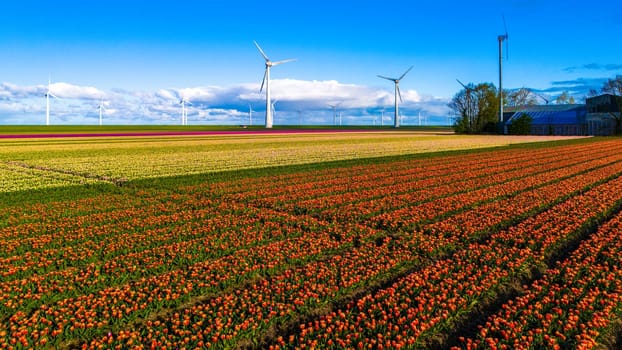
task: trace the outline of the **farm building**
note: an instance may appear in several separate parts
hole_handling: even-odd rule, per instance
[[[586,114],[586,106],[582,104],[561,104],[559,105],[541,105],[508,107],[506,113],[504,113],[505,125],[511,124],[514,119],[526,114],[530,116],[532,120],[531,125],[531,134],[536,135],[587,135]]]
[[[608,94],[604,94],[586,99],[586,104],[571,104],[535,105],[506,107],[504,115],[504,122],[506,127],[511,124],[514,119],[526,114],[532,118],[531,129],[531,135],[591,135],[598,136],[615,134],[616,123],[620,118],[619,108],[621,97]]]
[[[586,99],[587,116],[586,120],[589,135],[602,136],[615,135],[616,119],[621,119],[619,107],[621,104],[622,97],[609,94],[604,94]]]

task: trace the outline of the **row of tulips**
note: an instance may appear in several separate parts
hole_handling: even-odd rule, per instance
[[[537,149],[527,152],[520,150],[502,150],[491,153],[485,152],[466,155],[437,157],[432,159],[416,159],[412,160],[343,168],[330,169],[305,173],[304,177],[294,174],[289,174],[267,178],[252,178],[240,180],[232,183],[223,183],[218,188],[219,192],[232,195],[235,200],[263,199],[303,192],[305,197],[311,198],[315,196],[314,191],[319,189],[319,195],[335,194],[340,186],[347,186],[356,191],[369,188],[386,187],[397,185],[414,178],[436,177],[449,174],[456,174],[456,170],[460,169],[460,173],[477,170],[492,169],[499,167],[515,168],[515,164],[522,166],[529,166],[532,161],[546,160],[550,163],[554,163],[562,159],[559,154],[573,153],[577,156],[587,153],[593,154],[595,158],[605,154],[613,148],[620,147],[617,143],[603,142],[598,144],[566,146],[552,149],[546,148]],[[209,189],[214,188],[210,183]]]
[[[302,183],[285,183],[275,189],[270,186],[263,191],[245,191],[237,193],[232,197],[237,201],[250,201],[255,205],[267,207],[318,207],[325,210],[335,206],[339,212],[343,205],[352,202],[359,203],[371,198],[391,198],[392,203],[378,202],[378,209],[388,210],[387,205],[398,206],[413,202],[407,197],[401,198],[397,195],[410,193],[441,186],[454,184],[450,189],[462,188],[470,185],[461,183],[465,181],[477,181],[481,177],[518,169],[519,173],[509,178],[538,172],[538,169],[529,169],[538,165],[548,165],[552,168],[564,166],[560,161],[572,164],[608,155],[611,149],[604,149],[591,150],[589,155],[580,156],[576,159],[560,156],[559,151],[555,153],[549,150],[527,156],[503,158],[506,154],[500,154],[476,161],[462,159],[446,164],[442,162],[438,165],[425,162],[426,166],[421,166],[422,161],[403,162],[396,166],[381,165],[368,167],[367,172],[353,173],[346,169],[336,178],[327,178],[311,179]],[[356,212],[357,208],[343,208],[345,212],[352,211]],[[483,180],[479,186],[484,186],[487,180]]]
[[[247,211],[242,215],[233,216],[223,214],[205,219],[200,225],[195,222],[157,230],[147,230],[145,234],[130,236],[126,239],[108,242],[100,246],[92,244],[65,249],[61,258],[52,256],[38,257],[57,267],[62,263],[65,267],[42,273],[32,274],[25,278],[7,280],[0,282],[0,301],[5,308],[23,310],[26,304],[33,306],[52,298],[75,296],[120,284],[124,281],[146,277],[201,262],[218,259],[245,249],[260,249],[265,245],[287,239],[293,239],[302,235],[306,232],[319,230],[321,224],[312,219],[267,211]],[[162,238],[169,235],[183,240],[167,239],[170,243],[156,245]],[[151,244],[151,248],[135,250],[138,243]]]
[[[117,209],[110,205],[97,204],[103,211],[75,207],[76,215],[53,214],[58,220],[44,219],[42,223],[26,222],[3,228],[2,233],[11,244],[3,245],[4,256],[2,272],[7,274],[1,288],[4,306],[0,331],[0,347],[21,346],[39,347],[51,343],[59,346],[80,338],[94,346],[109,341],[121,346],[134,337],[143,337],[140,343],[147,344],[149,335],[162,344],[178,346],[201,343],[170,338],[174,332],[167,330],[168,318],[159,319],[163,336],[150,331],[153,325],[139,320],[166,311],[191,302],[196,306],[178,310],[180,314],[192,315],[216,300],[236,300],[230,328],[204,331],[204,346],[216,336],[219,345],[236,344],[243,339],[250,339],[285,320],[325,306],[335,300],[404,269],[424,270],[433,266],[429,252],[452,245],[457,257],[469,248],[463,240],[450,240],[433,230],[434,221],[407,235],[384,237],[378,230],[349,221],[328,223],[303,215],[247,206],[243,196],[236,198],[226,191],[229,185],[237,186],[238,180],[210,186],[184,187],[170,193],[155,191],[133,192],[128,204]],[[504,184],[488,183],[489,197],[443,212],[477,213],[491,217],[518,218],[536,208],[545,208],[553,202],[620,172],[619,159],[612,157],[586,161],[580,166],[565,162],[571,170],[532,182],[528,180],[534,174],[526,171],[522,178],[530,185],[500,190]],[[409,174],[409,162],[398,162],[403,178],[396,184],[389,175],[384,188],[399,187],[401,181],[411,177],[413,190],[403,187],[397,191],[416,193],[420,182],[438,175],[455,180],[462,169],[472,169],[474,179],[486,176],[479,168],[492,163],[502,164],[501,156],[489,153],[471,159],[477,166],[464,159],[461,167],[457,158],[444,162],[444,171],[425,176],[422,159],[415,173]],[[500,211],[493,205],[484,205],[495,197],[497,191],[500,197],[523,192],[526,200],[514,203],[517,214]],[[249,323],[246,331],[235,330],[235,322],[244,322],[250,306],[262,312],[261,320],[254,320],[255,328]],[[546,168],[546,163],[563,161],[552,153],[542,153],[543,160],[533,167],[535,173],[554,172],[557,167]],[[232,296],[250,288],[257,291],[251,297],[275,301],[273,305],[254,304]],[[360,189],[355,185],[332,183],[345,196]],[[391,164],[366,168],[370,179],[390,168]],[[330,198],[332,185],[322,183],[320,171],[315,184]],[[519,168],[528,168],[527,162],[509,167],[498,165],[498,173],[512,172]],[[538,196],[547,183],[562,184],[550,190],[553,195]],[[603,143],[594,143],[594,156],[602,157]],[[137,331],[119,331],[125,325],[144,325]],[[304,184],[305,173],[285,176]],[[496,231],[494,220],[482,226],[481,230]],[[577,152],[577,146],[563,146],[557,152]],[[516,152],[514,158],[524,160],[535,155]],[[281,196],[280,187],[269,187]],[[272,296],[275,285],[283,286]],[[223,302],[217,301],[213,307],[220,308]],[[287,203],[297,194],[289,193]],[[400,206],[386,206],[389,211]],[[38,242],[36,232],[43,233]],[[286,310],[283,305],[295,305]],[[261,191],[269,196],[270,190]]]
[[[455,214],[442,221],[435,222],[426,227],[426,232],[437,237],[446,239],[448,244],[454,244],[464,239],[468,240],[480,233],[484,233],[488,230],[507,222],[511,223],[516,219],[529,215],[571,194],[581,191],[585,188],[597,183],[619,176],[622,171],[622,162],[617,162],[569,178],[527,191],[519,192],[515,195],[504,199],[486,203],[471,210]]]
[[[62,255],[64,261],[71,261],[71,255],[81,257],[98,251],[97,247],[104,247],[105,252],[115,252],[110,242],[132,242],[132,243],[149,241],[143,249],[152,248],[157,245],[155,241],[166,242],[173,237],[177,237],[180,233],[173,230],[167,234],[160,232],[155,236],[149,228],[165,228],[173,224],[180,226],[179,222],[184,222],[185,218],[179,217],[184,215],[184,209],[190,206],[207,206],[212,205],[204,200],[198,203],[189,204],[185,203],[185,207],[173,206],[165,207],[159,203],[126,210],[110,212],[105,215],[97,214],[77,217],[62,221],[62,225],[56,225],[49,234],[41,234],[41,229],[45,232],[46,226],[29,224],[16,227],[24,233],[16,239],[7,239],[5,243],[6,249],[3,253],[10,256],[4,259],[6,269],[3,274],[5,278],[9,275],[22,272],[32,266],[28,263],[37,262],[35,266],[40,273],[43,268],[57,262],[51,258]],[[419,206],[415,213],[426,213],[428,219],[441,214],[443,212],[432,208],[455,210],[455,204],[462,205],[468,205],[474,202],[474,198],[483,199],[474,195],[469,197],[467,194],[480,192],[474,191],[457,196],[446,198]],[[494,194],[504,191],[493,185],[487,192]],[[127,252],[135,252],[137,248],[124,246],[123,250]],[[403,221],[405,215],[399,211],[393,211],[394,216],[399,216]],[[146,233],[141,235],[134,232],[140,226]],[[197,210],[185,212],[191,216],[196,214]],[[72,250],[67,256],[68,247],[80,247]],[[192,227],[185,227],[186,231],[192,232]],[[121,236],[120,232],[129,232]],[[201,219],[201,217],[194,217],[191,219]],[[56,234],[57,230],[64,234]],[[14,228],[9,232],[16,232]],[[33,232],[29,237],[28,232]],[[38,233],[35,237],[34,232]]]
[[[473,193],[487,192],[487,196],[500,196],[508,194],[498,189],[498,185],[509,180],[518,185],[516,191],[529,187],[526,181],[554,181],[561,177],[568,176],[574,171],[580,172],[593,167],[599,166],[615,159],[600,159],[611,154],[611,149],[601,149],[573,157],[568,157],[558,151],[554,156],[548,155],[542,159],[531,157],[507,169],[507,165],[498,167],[478,165],[478,171],[469,172],[470,165],[453,164],[452,168],[444,169],[440,172],[395,182],[390,178],[386,178],[390,184],[384,187],[382,179],[376,182],[379,186],[366,189],[355,187],[346,192],[334,195],[330,188],[322,188],[324,195],[300,196],[300,193],[305,193],[304,188],[294,188],[276,197],[267,197],[256,200],[253,205],[290,210],[295,213],[305,212],[329,221],[335,219],[348,222],[354,220],[369,220],[369,217],[378,216],[371,219],[382,226],[386,215],[390,216],[402,207],[400,215],[406,221],[409,215],[425,215],[420,219],[429,219],[435,216],[434,208],[452,208],[451,201],[459,203],[466,201],[475,202],[476,197]],[[419,206],[425,202],[432,202],[426,205],[433,208],[424,208],[417,210],[412,206]],[[416,222],[418,218],[414,217],[412,221]]]
[[[91,179],[59,172],[52,172],[41,169],[31,168],[20,164],[16,164],[9,162],[0,162],[0,193],[8,192],[25,191],[37,189],[87,184],[98,183],[96,179]]]
[[[622,213],[619,214],[600,228],[596,233],[586,240],[564,262],[559,262],[546,271],[543,278],[527,288],[522,295],[505,303],[498,312],[492,315],[482,324],[478,326],[478,334],[473,337],[463,337],[459,348],[522,349],[547,348],[555,349],[570,348],[583,349],[594,348],[599,342],[608,344],[616,334],[608,334],[622,309],[622,257],[620,253],[622,249]]]
[[[301,324],[293,334],[275,340],[273,347],[323,348],[328,347],[369,348],[398,348],[407,347],[426,348],[456,329],[458,319],[470,317],[482,303],[491,302],[506,288],[528,276],[528,272],[545,263],[544,249],[561,240],[570,239],[572,234],[608,209],[622,204],[622,178],[618,177],[557,205],[519,225],[492,235],[487,243],[473,243],[454,253],[450,258],[441,260],[423,269],[398,280],[387,288],[366,295],[343,308],[335,310],[312,321]],[[535,282],[533,294],[540,297],[527,307],[522,299],[508,303],[507,309],[515,310],[517,304],[525,306],[509,318],[505,310],[489,320],[480,332],[482,339],[466,341],[469,345],[478,344],[491,345],[509,335],[511,326],[517,327],[515,321],[520,319],[524,328],[517,340],[528,339],[539,331],[531,328],[538,315],[524,314],[538,307],[555,307],[556,303],[576,307],[575,300],[561,297],[555,301],[538,286],[546,280]],[[612,288],[620,288],[622,282],[617,267],[606,279],[597,273],[594,280],[586,273],[590,268],[589,263],[579,276],[569,276],[569,283],[582,284],[603,290],[601,297],[611,295]],[[578,313],[587,321],[595,316],[612,315],[611,311],[620,304],[621,299],[617,295],[607,308],[602,305],[602,298],[595,301],[585,294],[588,304],[579,306],[580,311],[568,315],[568,320],[573,320]],[[609,236],[620,225],[618,217],[603,227]],[[551,277],[557,282],[565,280],[563,268],[557,267]],[[572,323],[560,337],[571,337],[577,331]],[[527,245],[505,240],[510,236],[528,241]],[[580,265],[590,251],[573,260]],[[535,348],[547,348],[549,343],[535,343]],[[605,271],[612,270],[612,260],[607,260]],[[602,327],[605,323],[597,321],[589,325]],[[571,293],[572,287],[555,289]],[[594,308],[592,314],[585,313],[591,304]],[[539,236],[532,233],[546,227]],[[618,258],[619,250],[609,249]],[[512,338],[508,348],[512,348],[516,338]],[[582,334],[594,335],[593,329]],[[556,241],[550,240],[549,235],[555,236]],[[620,241],[615,234],[611,239]],[[607,284],[606,288],[594,284]]]
[[[19,343],[34,346],[50,341],[58,345],[63,341],[88,335],[101,334],[120,325],[165,308],[170,308],[188,301],[193,297],[218,293],[225,288],[268,274],[276,273],[290,266],[301,265],[337,250],[345,244],[351,244],[355,237],[362,239],[376,233],[364,227],[346,226],[343,227],[326,227],[308,232],[303,229],[284,234],[287,238],[238,250],[219,258],[209,259],[195,252],[181,249],[155,259],[145,261],[167,265],[164,273],[155,266],[143,266],[136,272],[137,265],[124,266],[125,270],[114,276],[120,278],[143,272],[145,276],[138,276],[132,281],[110,286],[102,282],[101,269],[85,271],[86,275],[67,280],[64,284],[65,292],[70,294],[85,277],[97,285],[93,291],[88,287],[77,295],[60,299],[52,293],[49,302],[37,306],[30,314],[18,308],[0,329],[6,335],[5,344]],[[34,332],[47,335],[39,338],[21,338]],[[38,290],[29,295],[22,296],[36,299],[38,293],[47,293]],[[115,269],[120,268],[112,260],[109,265]],[[182,259],[181,263],[171,263],[171,259]],[[58,283],[52,278],[49,283]]]
[[[495,188],[509,181],[519,181],[538,173],[546,172],[551,174],[551,181],[557,175],[551,171],[564,166],[569,166],[588,159],[574,159],[570,162],[555,160],[547,157],[534,160],[535,165],[525,163],[514,163],[497,166],[491,165],[483,167],[479,164],[477,168],[467,169],[461,167],[459,173],[454,169],[445,169],[442,173],[432,174],[428,177],[416,178],[411,177],[385,187],[373,187],[363,190],[353,190],[347,193],[319,197],[287,203],[283,207],[291,211],[301,207],[321,218],[345,221],[360,220],[377,220],[376,216],[382,216],[382,212],[411,214],[413,206],[421,207],[424,202],[431,202],[431,206],[444,207],[452,207],[447,203],[442,203],[453,200],[467,205],[466,201],[476,197],[469,194],[491,188]],[[426,208],[422,208],[416,212],[431,212]],[[436,215],[427,215],[431,218]],[[495,190],[493,192],[503,192]]]
[[[408,245],[421,243],[421,235],[416,240],[413,235],[410,242],[390,243],[390,237],[379,247],[367,241],[360,249],[348,250],[330,259],[307,264],[296,270],[287,270],[251,286],[233,290],[230,294],[221,294],[214,298],[190,308],[181,310],[170,317],[146,324],[141,330],[130,330],[115,332],[90,342],[93,347],[105,344],[124,346],[133,344],[154,345],[169,347],[187,347],[208,345],[233,346],[264,333],[271,327],[309,309],[314,310],[348,292],[350,287],[369,283],[381,273],[408,263],[413,264],[420,257],[411,255],[413,251]],[[494,239],[495,244],[487,245],[474,244],[458,251],[448,260],[440,260],[427,266],[425,262],[417,265],[417,272],[410,275],[420,282],[430,282],[419,289],[408,286],[403,289],[431,293],[428,299],[438,299],[440,305],[431,310],[449,317],[444,300],[432,292],[447,289],[449,281],[460,280],[453,275],[469,270],[466,280],[473,285],[459,283],[460,288],[471,288],[474,298],[461,300],[463,289],[459,290],[448,297],[459,312],[458,305],[472,305],[496,287],[505,284],[518,273],[536,264],[539,259],[526,248],[508,247],[509,251],[504,251],[502,241]],[[612,204],[596,196],[603,193],[618,193],[620,183],[609,182],[595,187],[604,191],[589,191],[587,197],[591,201]],[[551,220],[557,220],[558,207],[546,212]],[[423,329],[442,327],[442,323],[434,324]],[[593,209],[592,216],[598,214],[598,209]],[[431,322],[440,316],[430,316]],[[388,258],[389,264],[381,263]],[[427,305],[423,301],[417,305]],[[370,275],[364,272],[375,271]]]

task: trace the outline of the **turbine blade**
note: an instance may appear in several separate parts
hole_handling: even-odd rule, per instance
[[[268,68],[266,68],[260,89],[260,94],[262,91],[266,80]]]
[[[377,75],[379,78],[386,79],[386,80],[395,81],[396,79],[380,75]]]
[[[278,61],[272,63],[273,66],[279,65],[284,63],[296,61],[296,59],[288,59],[284,60]]]
[[[266,61],[270,61],[269,60],[268,56],[267,56],[259,45],[256,41],[253,41],[255,45],[259,51],[262,56],[263,56]]]
[[[402,97],[401,92],[398,84],[397,89],[398,95],[401,103],[402,101],[403,103],[403,101]]]
[[[396,80],[401,80],[413,67],[412,65],[405,73],[401,75],[399,79]]]
[[[53,97],[57,99],[61,99],[57,97],[57,96],[50,92],[48,92],[48,95]]]
[[[506,39],[507,39],[508,33],[506,23],[505,17],[502,13],[502,16],[504,27]]]
[[[466,89],[468,89],[467,86],[464,85],[460,80],[456,79],[457,82]]]

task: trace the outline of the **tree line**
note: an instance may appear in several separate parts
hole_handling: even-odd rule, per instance
[[[469,134],[484,133],[494,133],[500,130],[498,113],[500,100],[497,87],[491,83],[481,83],[476,85],[471,82],[455,95],[448,105],[458,117],[454,126],[456,132]],[[523,87],[515,90],[503,90],[503,100],[504,106],[528,106],[552,102],[545,96],[532,89]],[[618,108],[618,113],[608,112],[616,122],[616,134],[622,134],[622,119],[621,115],[622,107],[622,75],[618,75],[604,82],[600,90],[592,90],[585,98],[603,94],[610,94],[616,96],[615,100]],[[517,125],[510,126],[509,133],[529,133],[531,121],[526,114],[513,121]],[[564,91],[554,99],[554,104],[573,104],[577,102],[574,97],[570,95],[568,91]]]

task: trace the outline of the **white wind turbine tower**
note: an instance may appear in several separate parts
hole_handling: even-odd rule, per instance
[[[105,105],[104,107],[104,102],[103,98],[102,98],[99,105],[97,107],[99,111],[99,126],[102,126],[103,124],[103,120],[102,115],[104,110],[106,110]]]
[[[253,110],[251,104],[247,105],[249,106],[249,126],[252,126],[252,116]]]
[[[51,78],[49,78],[48,83],[48,88],[46,94],[45,92],[46,102],[46,126],[50,126],[50,96],[59,99],[58,97],[54,95],[51,91]]]
[[[261,48],[256,41],[253,42],[265,60],[265,71],[264,76],[260,90],[260,94],[265,84],[266,88],[266,113],[265,128],[272,128],[273,125],[272,106],[270,99],[270,68],[274,66],[289,62],[295,61],[295,59],[290,59],[273,62],[271,61]]]
[[[191,105],[193,104],[189,101],[182,95],[182,97],[179,102],[180,105],[181,103],[182,109],[182,125],[187,125],[187,112],[186,105]]]
[[[504,16],[503,15],[503,19],[505,34],[498,36],[499,64],[499,97],[500,101],[499,108],[499,121],[502,125],[503,121],[503,115],[504,111],[503,100],[502,71],[502,59],[503,61],[502,45],[505,40],[506,44],[506,60],[508,57],[508,45],[509,37],[507,32],[507,28]],[[505,133],[505,130],[502,131]]]
[[[278,99],[271,102],[271,110],[273,118],[277,117],[276,116],[276,111],[275,106],[278,101]]]
[[[303,111],[300,109],[297,110],[298,118],[298,125],[301,126],[302,124],[302,115]]]
[[[333,109],[333,126],[336,126],[337,120],[337,111],[336,113],[337,108],[340,104],[341,103],[338,103],[334,104],[329,104],[327,105]]]
[[[385,107],[383,107],[381,113],[381,126],[384,126],[383,121],[384,121],[384,117]]]
[[[399,87],[399,83],[404,77],[413,67],[412,65],[411,67],[398,78],[391,78],[384,76],[378,75],[378,77],[384,79],[389,80],[394,82],[395,86],[395,114],[394,127],[397,128],[400,126],[399,110],[398,103],[398,95],[400,101],[403,101]]]

